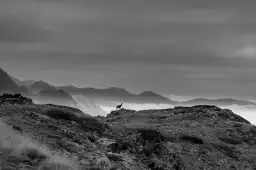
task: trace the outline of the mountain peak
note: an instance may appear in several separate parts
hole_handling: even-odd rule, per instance
[[[41,80],[34,82],[33,85],[50,85],[50,84]]]
[[[138,95],[143,96],[162,96],[154,92],[150,91],[145,91],[140,94]]]
[[[4,70],[0,68],[0,91],[3,92],[17,92],[19,91],[19,87],[11,78]]]
[[[37,93],[43,90],[56,90],[56,88],[48,83],[41,80],[39,81],[37,81],[30,85],[28,87],[32,93]]]
[[[107,90],[117,92],[122,92],[129,93],[126,89],[117,87],[111,87],[105,90]]]

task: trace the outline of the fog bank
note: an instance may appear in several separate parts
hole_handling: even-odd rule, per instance
[[[218,106],[223,109],[228,109],[232,110],[235,114],[239,115],[247,120],[253,124],[256,125],[256,114],[255,116],[256,111],[256,107],[251,106],[247,105],[249,106],[229,105],[231,106]],[[127,103],[125,103],[124,105],[123,103],[123,108],[128,109],[134,110],[138,110],[157,109],[164,109],[176,107],[174,105],[166,104],[155,104],[151,103],[145,104]],[[114,107],[106,106],[101,105],[100,107],[106,112],[109,113],[117,108]],[[104,116],[106,115],[101,115]]]

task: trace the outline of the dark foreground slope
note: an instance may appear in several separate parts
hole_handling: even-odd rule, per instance
[[[139,150],[137,156],[142,163],[148,168],[155,169],[171,169],[180,170],[184,169],[188,170],[193,169],[231,169],[243,170],[246,169],[256,169],[256,127],[252,125],[246,120],[235,114],[232,111],[225,109],[224,110],[214,106],[196,106],[192,107],[177,107],[173,109],[136,111],[126,110],[122,110],[118,112],[113,112],[108,116],[107,121],[110,125],[113,131],[119,131],[127,136],[127,139],[132,140],[135,131],[139,135],[134,148]]]
[[[31,105],[2,105],[0,108],[0,115],[1,119],[0,128],[0,138],[1,142],[0,149],[0,169],[12,170],[21,169],[63,170],[67,169],[78,170],[76,169],[107,170],[146,170],[148,169],[159,170],[224,169],[239,169],[256,169],[256,127],[252,126],[249,122],[227,110],[223,110],[217,107],[208,106],[181,107],[173,109],[140,111],[122,110],[109,114],[107,118],[101,117],[93,118],[84,114],[76,109],[61,106],[49,105]]]

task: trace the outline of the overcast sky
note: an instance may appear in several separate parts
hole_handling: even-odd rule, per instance
[[[215,95],[246,97],[256,97],[256,0],[250,0],[0,0],[0,67],[4,69],[9,73],[21,79],[41,79],[57,85],[72,84],[79,86],[90,86],[102,88],[113,86],[123,87],[133,92],[140,92],[144,90],[152,90],[164,94],[189,95]]]

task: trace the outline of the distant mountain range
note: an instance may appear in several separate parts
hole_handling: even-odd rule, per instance
[[[40,81],[36,81],[33,83],[27,86],[28,89],[31,93],[36,94],[37,94],[43,90],[45,90],[56,91],[57,89],[52,85],[51,85],[48,83],[41,80]]]
[[[211,99],[199,98],[181,102],[175,101],[151,91],[145,91],[140,94],[133,94],[122,88],[112,87],[104,89],[88,88],[79,88],[72,85],[66,86],[61,86],[57,87],[41,80],[39,81],[29,80],[23,81],[9,75],[4,71],[0,68],[0,93],[9,92],[14,93],[18,92],[25,93],[30,97],[40,103],[47,103],[60,104],[64,105],[78,107],[78,100],[81,108],[81,101],[86,103],[87,105],[96,110],[100,111],[99,107],[92,106],[97,103],[99,105],[109,105],[114,106],[118,103],[131,103],[142,104],[146,103],[163,104],[168,104],[178,106],[205,105],[227,106],[230,105],[251,105],[256,107],[256,103],[250,101],[242,100],[238,100],[230,98],[222,99]],[[75,100],[73,96],[76,96]],[[81,98],[82,95],[85,98]],[[90,102],[94,101],[95,103]]]
[[[105,100],[118,102],[135,103],[154,103],[158,104],[162,103],[171,104],[177,103],[168,98],[155,93],[150,91],[144,91],[143,93],[136,95],[138,94],[133,94],[122,88],[113,87],[105,89],[85,88],[78,88],[74,86],[60,86],[62,87],[58,87],[58,88],[68,92],[75,95],[81,94],[85,96],[94,100],[100,101]]]
[[[220,106],[237,105],[243,106],[248,105],[255,105],[256,107],[256,103],[249,101],[242,100],[238,100],[230,98],[218,99],[209,99],[201,98],[197,98],[195,99],[194,99],[186,101],[180,102],[180,105],[199,105],[197,104],[204,105],[213,105]]]
[[[19,79],[15,77],[10,75],[10,78],[19,86],[28,86],[34,83],[35,82],[37,81],[34,80],[26,80],[22,81],[24,80],[19,80]]]

